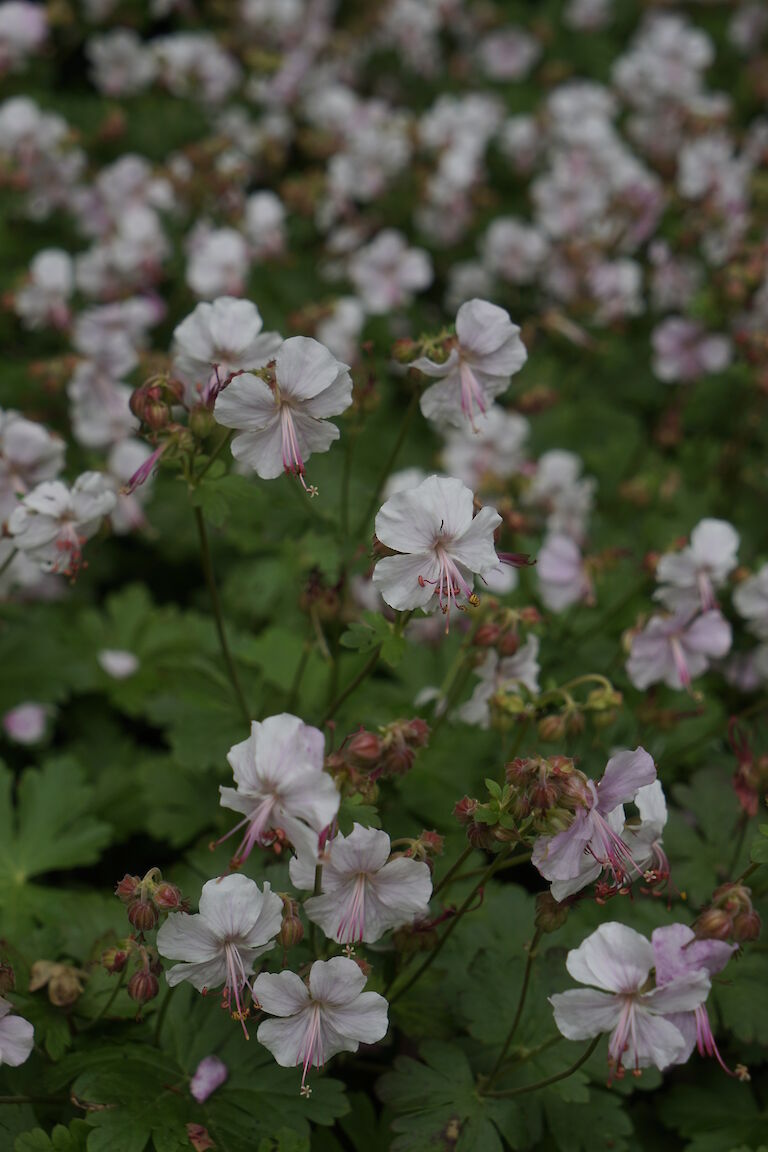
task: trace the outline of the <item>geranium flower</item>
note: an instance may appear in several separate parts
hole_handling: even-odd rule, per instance
[[[17,412],[0,410],[0,524],[10,516],[17,504],[19,496],[23,496],[41,482],[54,479],[63,467],[65,452],[65,443],[39,423],[26,419]]]
[[[426,609],[433,603],[449,618],[452,604],[461,609],[478,601],[473,589],[473,574],[485,575],[500,568],[493,541],[493,534],[502,519],[493,507],[484,507],[473,518],[473,493],[458,480],[431,476],[416,487],[395,494],[380,509],[375,522],[376,536],[381,543],[402,554],[381,559],[374,568],[373,581],[388,605],[397,610]]]
[[[550,997],[557,1027],[566,1038],[573,1040],[589,1039],[610,1032],[609,1060],[615,1077],[622,1078],[625,1063],[637,1073],[644,1067],[655,1066],[661,1070],[685,1058],[687,1043],[680,1030],[667,1017],[672,1013],[692,1012],[706,1000],[710,986],[709,974],[701,970],[686,973],[660,987],[646,990],[649,975],[657,960],[651,943],[636,931],[622,924],[611,922],[602,925],[566,956],[566,968],[574,980],[592,987],[581,990],[570,990]]]
[[[266,1020],[259,1025],[257,1038],[273,1055],[280,1067],[302,1066],[302,1093],[308,1095],[310,1090],[306,1084],[307,1071],[313,1066],[319,1068],[332,1056],[342,1051],[356,1052],[360,1043],[374,1043],[383,1038],[388,1028],[387,1001],[376,992],[362,992],[367,978],[354,961],[344,957],[335,957],[327,961],[316,961],[311,967],[308,986],[294,973],[286,971],[276,974],[261,973],[254,982],[253,991],[261,1009],[282,1019]]]
[[[203,884],[197,914],[172,912],[157,932],[157,948],[161,955],[181,962],[167,971],[166,978],[170,988],[187,979],[200,993],[225,985],[222,1005],[241,1021],[246,1034],[245,1020],[247,1013],[243,1005],[243,993],[253,972],[255,960],[272,948],[282,923],[282,899],[272,892],[269,882],[264,882],[263,890],[252,880],[240,874],[231,874]]]
[[[594,593],[592,580],[585,564],[580,547],[570,536],[556,532],[546,538],[537,557],[537,574],[541,600],[550,611],[561,612],[573,604],[582,602],[594,605]]]
[[[34,1027],[25,1019],[16,1015],[11,1015],[14,1007],[7,1001],[0,997],[0,1066],[4,1064],[14,1067],[21,1065],[27,1060],[32,1051],[34,1044]]]
[[[643,631],[633,637],[626,669],[634,688],[644,690],[654,683],[662,682],[674,689],[690,688],[693,679],[704,673],[712,660],[724,657],[730,649],[732,640],[731,626],[719,611],[713,609],[692,618],[688,612],[669,616],[652,616]]]
[[[474,426],[478,416],[489,410],[495,397],[509,386],[511,376],[521,369],[527,358],[527,352],[520,337],[520,328],[513,324],[506,310],[484,300],[472,299],[459,308],[456,318],[456,342],[445,362],[438,363],[423,356],[410,364],[428,376],[438,378],[439,382],[426,389],[420,400],[421,410],[427,418],[460,425],[466,420]]]
[[[764,640],[768,640],[768,564],[764,564],[756,573],[738,585],[733,594],[733,603],[739,615],[747,621],[747,628],[757,637]]]
[[[190,1093],[198,1103],[203,1103],[227,1080],[229,1073],[227,1065],[216,1055],[210,1055],[200,1061],[190,1082]]]
[[[738,949],[738,945],[712,939],[697,939],[691,928],[679,923],[654,929],[651,938],[655,962],[656,986],[663,986],[701,971],[713,976],[720,972]],[[686,1042],[686,1050],[678,1062],[685,1063],[695,1046],[701,1056],[713,1056],[729,1075],[735,1075],[725,1064],[717,1047],[704,1001],[690,1011],[675,1013],[669,1020],[679,1029]]]
[[[274,370],[274,381],[267,382],[259,377],[246,373],[235,378],[217,399],[214,411],[215,419],[224,426],[238,430],[231,447],[233,456],[254,469],[262,479],[273,479],[284,471],[299,476],[304,487],[305,462],[313,452],[325,452],[340,435],[338,428],[327,419],[344,411],[352,402],[352,381],[346,365],[338,362],[325,347],[311,338],[294,337],[284,341],[277,354]]]
[[[331,841],[319,861],[322,865],[321,894],[307,899],[303,907],[311,921],[319,925],[327,937],[343,944],[359,942],[372,943],[389,930],[402,926],[426,914],[432,890],[431,876],[426,864],[401,856],[390,860],[391,842],[386,832],[354,823],[352,832],[346,837],[340,833]],[[295,887],[310,891],[314,886],[316,858],[299,856],[290,861],[290,876]]]
[[[339,794],[331,777],[323,771],[324,737],[319,730],[306,725],[297,717],[283,713],[252,724],[249,738],[230,749],[227,758],[233,770],[236,788],[220,787],[221,806],[244,814],[244,818],[227,836],[245,827],[245,833],[234,858],[239,862],[245,860],[254,846],[287,839],[297,851],[313,857],[317,854],[319,834],[336,818],[340,801]]]
[[[641,788],[653,782],[656,777],[656,769],[651,757],[641,746],[633,751],[627,750],[618,753],[609,760],[602,778],[597,784],[588,780],[582,806],[578,808],[569,827],[553,836],[539,837],[534,846],[532,861],[543,877],[553,882],[552,893],[558,901],[579,890],[598,876],[604,867],[609,871],[615,888],[620,889],[630,883],[633,877],[644,875],[621,836],[624,823],[623,804],[633,801]]]
[[[470,699],[457,710],[457,717],[466,723],[485,728],[489,727],[491,716],[491,702],[495,696],[514,692],[521,683],[534,695],[539,691],[538,679],[540,668],[538,661],[539,641],[537,636],[529,635],[523,645],[511,656],[501,658],[494,649],[489,650],[482,664],[473,671],[481,680],[476,686]]]
[[[82,561],[82,545],[97,532],[103,519],[115,506],[116,498],[101,473],[85,472],[76,480],[71,490],[61,481],[43,482],[24,498],[11,515],[7,524],[15,546],[40,565],[44,572],[60,573],[70,576],[76,575]]]
[[[698,610],[708,611],[716,607],[715,589],[723,585],[731,571],[736,567],[739,536],[731,524],[722,520],[708,518],[703,520],[691,531],[690,544],[680,551],[668,553],[661,557],[656,568],[656,576],[661,586],[654,596],[672,611],[694,613]]]
[[[233,372],[251,371],[264,366],[277,352],[281,343],[280,334],[273,332],[263,332],[263,320],[257,307],[251,301],[225,296],[208,303],[201,303],[174,329],[174,371],[183,382],[202,390],[204,400],[207,393],[215,396]]]

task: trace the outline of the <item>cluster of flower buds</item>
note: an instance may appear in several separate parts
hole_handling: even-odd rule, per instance
[[[435,831],[424,829],[417,838],[404,838],[392,841],[392,848],[402,846],[401,850],[393,854],[392,858],[399,856],[407,857],[426,864],[432,872],[434,865],[434,857],[444,854],[444,837]]]
[[[154,434],[171,426],[173,416],[172,409],[183,402],[184,388],[181,382],[160,375],[150,379],[142,385],[134,390],[130,398],[130,407],[134,416]]]
[[[115,893],[126,906],[129,922],[140,933],[144,933],[155,928],[162,914],[174,911],[188,911],[188,902],[184,900],[178,886],[163,880],[159,869],[151,868],[143,878],[134,875],[126,874],[116,887]]]
[[[693,926],[697,937],[721,940],[732,940],[740,944],[757,939],[761,930],[761,921],[759,915],[752,905],[751,889],[738,882],[726,883],[715,890],[710,903],[697,918]]]
[[[489,800],[482,803],[476,799],[465,796],[454,806],[454,816],[465,829],[469,843],[475,848],[489,849],[495,845],[506,843],[520,839],[520,826],[513,810],[515,801],[514,790],[506,783],[503,788],[489,778],[485,783],[489,793]]]
[[[381,778],[403,775],[411,770],[417,751],[427,745],[430,733],[429,724],[417,717],[410,720],[398,720],[381,727],[375,733],[362,728],[345,741],[340,751],[329,758],[328,766],[335,776],[345,771],[351,780],[355,780],[362,776],[364,781],[375,782]]]
[[[393,345],[391,354],[396,363],[407,365],[419,357],[425,357],[437,364],[445,363],[449,358],[452,350],[458,343],[455,335],[452,331],[445,329],[435,336],[423,336],[418,340],[407,338],[398,339]]]
[[[31,967],[28,991],[34,992],[46,987],[50,1003],[57,1007],[67,1007],[76,1002],[82,993],[87,975],[85,971],[67,964],[38,959]]]
[[[521,830],[537,835],[554,835],[570,826],[577,808],[589,805],[591,798],[588,778],[575,767],[572,759],[561,755],[517,758],[505,766],[505,776],[512,795],[509,808]]]
[[[132,961],[136,961],[136,967],[127,984],[127,992],[133,1000],[141,1005],[156,997],[159,990],[158,976],[162,973],[162,963],[156,950],[145,943],[141,937],[129,936],[106,949],[101,953],[100,962],[109,974],[122,973]]]
[[[531,606],[520,609],[498,608],[495,602],[488,600],[487,605],[493,610],[476,630],[472,639],[473,647],[484,649],[494,648],[501,657],[513,656],[519,649],[524,638],[520,634],[520,626],[531,627],[541,623],[541,615],[535,607]]]
[[[551,711],[540,717],[537,723],[538,737],[545,742],[557,742],[568,736],[579,736],[585,730],[587,714],[597,728],[609,727],[615,720],[616,713],[622,702],[622,694],[614,689],[608,681],[598,676],[599,684],[589,692],[585,700],[576,700],[569,691],[562,688],[553,689],[544,695],[546,700],[560,705],[557,711]]]

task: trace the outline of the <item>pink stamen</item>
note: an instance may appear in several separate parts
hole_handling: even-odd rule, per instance
[[[599,853],[590,845],[587,850],[595,859],[611,872],[616,887],[620,889],[630,883],[633,874],[643,878],[644,874],[635,861],[628,847],[621,837],[615,832],[599,812],[593,808],[592,814],[595,824],[595,838],[598,842]]]
[[[367,880],[365,873],[360,873],[355,882],[351,897],[344,909],[338,928],[339,942],[348,944],[359,942],[363,939],[365,919],[365,899]]]
[[[703,611],[707,611],[715,608],[717,603],[712,584],[710,579],[706,572],[700,571],[697,576],[697,583]]]
[[[60,554],[52,565],[52,572],[74,578],[82,565],[82,547],[87,538],[78,535],[75,524],[71,522],[65,522],[62,526],[54,546]]]
[[[674,664],[682,686],[686,689],[690,689],[691,683],[691,678],[682,646],[678,637],[674,636],[670,638],[670,646]]]
[[[439,565],[438,580],[428,580],[422,576],[418,576],[418,582],[422,587],[428,584],[434,585],[440,608],[446,618],[446,634],[449,630],[451,606],[453,602],[459,611],[464,610],[464,605],[458,602],[462,594],[471,605],[475,606],[478,602],[478,598],[455,562],[438,542],[435,547],[435,551]]]
[[[463,412],[468,419],[474,431],[477,431],[475,420],[475,405],[479,410],[481,414],[485,414],[487,407],[484,394],[471,368],[464,360],[460,360],[459,371],[461,386],[461,407]]]
[[[231,999],[233,995],[236,1007],[236,1017],[241,1022],[245,1038],[250,1039],[245,1022],[247,1013],[243,1009],[241,1001],[241,992],[247,985],[247,979],[241,957],[236,946],[227,940],[225,944],[225,950],[227,969],[227,980],[222,1005],[231,1011]]]
[[[317,494],[317,489],[313,486],[308,486],[304,480],[305,468],[291,411],[290,406],[282,401],[280,405],[280,418],[282,438],[282,452],[283,466],[285,471],[298,477],[302,485],[309,495],[313,496]]]
[[[130,495],[150,478],[160,458],[170,442],[166,441],[154,451],[132,476],[129,481],[121,490],[122,495]]]
[[[325,1061],[324,1056],[320,1019],[321,1009],[317,1004],[312,1007],[312,1020],[298,1054],[297,1064],[301,1062],[303,1066],[301,1087],[304,1091],[307,1072],[313,1065],[319,1069]]]
[[[262,798],[253,811],[221,837],[210,845],[212,850],[223,843],[242,828],[247,826],[247,830],[238,848],[233,856],[233,862],[238,865],[244,862],[257,843],[263,847],[267,846],[265,834],[270,827],[271,817],[277,801],[275,796],[268,796]]]
[[[736,1077],[736,1073],[730,1070],[721,1057],[713,1034],[705,1005],[701,1004],[694,1010],[696,1025],[696,1045],[700,1056],[714,1056],[722,1069],[730,1076]]]

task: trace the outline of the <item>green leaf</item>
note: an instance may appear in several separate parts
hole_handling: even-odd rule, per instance
[[[610,1092],[592,1089],[589,1093],[588,1102],[576,1104],[563,1098],[556,1092],[548,1090],[543,1094],[543,1106],[547,1126],[558,1149],[562,1152],[622,1152],[631,1147],[626,1138],[631,1136],[633,1131],[632,1122],[624,1110],[622,1098]]]
[[[85,1152],[89,1128],[84,1120],[73,1120],[70,1126],[56,1125],[50,1136],[39,1128],[17,1137],[14,1147],[14,1152]]]
[[[340,641],[342,646],[364,653],[371,652],[377,648],[381,648],[381,658],[392,667],[397,666],[405,653],[406,641],[403,636],[396,634],[393,624],[377,613],[364,612],[362,621],[355,621],[342,635]]]

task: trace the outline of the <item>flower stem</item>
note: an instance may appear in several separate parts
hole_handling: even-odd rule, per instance
[[[403,420],[400,429],[389,456],[381,473],[375,489],[355,534],[357,538],[362,535],[375,512],[385,485],[400,452],[418,407],[419,393],[414,392]]]
[[[250,729],[251,715],[239,679],[236,667],[229,648],[222,614],[220,601],[213,571],[207,532],[201,508],[196,506],[194,510],[200,545],[202,566],[211,601],[220,647],[234,693],[246,724]]]
[[[472,845],[468,844],[451,866],[446,874],[433,890],[432,896],[438,895],[441,889],[450,883],[456,873],[466,861],[474,849]]]
[[[154,1042],[156,1046],[159,1046],[162,1029],[169,1003],[171,999],[172,990],[169,986],[167,990],[166,995],[158,1011],[156,1021],[154,1036]]]
[[[471,906],[477,894],[498,869],[511,851],[511,846],[506,846],[499,855],[484,871],[480,879],[465,899],[450,922],[434,949],[412,976],[388,999],[391,1005],[408,991],[429,968],[434,962],[449,938]]]
[[[320,723],[321,728],[333,718],[340,707],[357,688],[372,672],[378,663],[381,647],[377,646],[372,652],[367,662],[334,700],[329,705]]]
[[[601,1039],[601,1034],[593,1039],[588,1047],[574,1063],[562,1072],[558,1073],[534,1083],[502,1091],[481,1091],[481,1095],[491,1098],[508,1098],[536,1091],[569,1077],[581,1068],[592,1055]]]
[[[210,455],[200,472],[195,478],[195,483],[198,483],[206,474],[215,461],[229,444],[234,434],[234,430],[230,430],[226,434],[219,442]]]
[[[513,1039],[522,1018],[525,1003],[529,986],[532,967],[543,932],[537,928],[529,948],[521,987],[516,1010],[510,1029],[503,1044],[497,1060],[485,1084],[489,1089],[497,1078],[506,1058]]]
[[[112,992],[96,1016],[87,1023],[80,1031],[83,1032],[87,1031],[94,1027],[106,1014],[110,1009],[121,989],[125,980],[127,968],[124,968],[120,973],[119,978]]]

